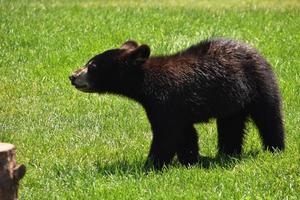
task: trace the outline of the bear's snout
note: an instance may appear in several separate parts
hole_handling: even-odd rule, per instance
[[[76,76],[72,74],[72,75],[69,76],[69,80],[70,80],[72,85],[76,87],[77,85],[78,87],[78,83],[77,82],[79,81],[75,80],[78,78]]]
[[[70,75],[69,77],[69,81],[70,80],[72,85],[74,85],[74,82],[76,78],[74,77],[76,76]]]
[[[76,88],[77,89],[84,92],[90,92],[90,86],[87,79],[87,68],[85,67],[86,68],[81,68],[78,70],[77,70],[72,74],[69,77],[70,80],[72,85],[74,85]]]

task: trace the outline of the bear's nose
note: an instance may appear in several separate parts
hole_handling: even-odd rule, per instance
[[[75,80],[76,79],[75,76],[71,75],[72,76],[69,76],[70,81],[73,83]]]

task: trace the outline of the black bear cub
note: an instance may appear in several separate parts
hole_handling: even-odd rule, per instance
[[[279,150],[284,150],[284,131],[281,110],[281,100],[278,85],[269,63],[254,49],[247,45],[236,41],[225,39],[213,39],[203,41],[187,49],[171,55],[159,56],[150,56],[150,49],[148,45],[139,45],[134,41],[127,41],[119,48],[108,50],[90,59],[85,66],[77,70],[69,77],[73,85],[80,91],[96,93],[112,93],[128,97],[137,101],[144,107],[152,128],[153,138],[146,165],[152,164],[156,169],[160,169],[169,163],[176,154],[180,162],[185,165],[195,164],[199,158],[198,137],[193,123],[206,122],[211,118],[216,118],[218,134],[218,149],[220,154],[231,155],[237,155],[241,153],[247,118],[251,117],[259,130],[260,135],[265,149],[272,151]]]

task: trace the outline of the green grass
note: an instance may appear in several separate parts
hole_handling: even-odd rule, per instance
[[[147,1],[142,3],[117,1],[109,2],[92,0],[86,1],[77,1],[40,0],[30,1],[0,0],[0,141],[14,143],[17,147],[17,161],[27,166],[27,173],[21,182],[20,191],[20,199],[300,199],[300,163],[299,158],[300,136],[300,22],[300,2],[295,0],[232,1]],[[91,56],[104,50],[118,46],[128,39],[133,39],[151,46],[153,54],[165,54],[178,51],[203,39],[220,36],[238,39],[252,44],[268,59],[277,75],[282,93],[286,133],[286,151],[280,155],[263,152],[257,131],[253,125],[249,123],[242,159],[229,161],[215,159],[217,138],[215,122],[196,126],[200,136],[201,154],[207,156],[202,165],[186,169],[176,162],[168,169],[162,172],[144,173],[143,163],[147,155],[151,139],[150,127],[142,107],[133,101],[110,95],[101,96],[81,93],[72,88],[67,77],[72,71],[80,66]]]

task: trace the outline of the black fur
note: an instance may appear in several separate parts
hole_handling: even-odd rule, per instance
[[[176,54],[165,56],[156,56],[150,57],[150,48],[146,45],[138,46],[136,42],[130,41],[126,43],[119,49],[110,50],[96,56],[90,60],[97,66],[93,68],[87,64],[90,87],[90,91],[100,93],[107,92],[126,96],[135,100],[142,104],[145,109],[152,128],[153,138],[147,164],[153,164],[155,168],[159,169],[164,165],[169,164],[176,153],[180,162],[185,165],[194,164],[199,160],[198,147],[198,137],[193,123],[206,122],[211,118],[217,119],[219,153],[229,155],[241,154],[244,135],[245,124],[249,116],[253,119],[259,130],[265,148],[271,151],[284,149],[284,131],[281,110],[281,101],[277,82],[269,64],[256,50],[243,43],[225,39],[215,39],[202,42]]]

